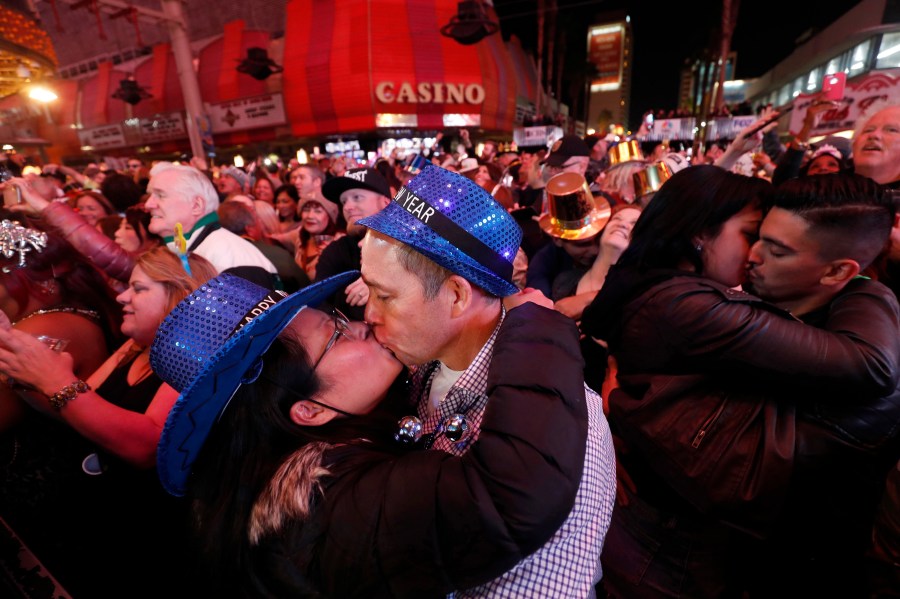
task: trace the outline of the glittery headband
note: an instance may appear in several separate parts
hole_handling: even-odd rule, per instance
[[[26,254],[34,250],[39,253],[45,249],[47,245],[48,238],[46,233],[38,230],[25,227],[16,222],[4,219],[0,223],[0,255],[8,259],[18,253],[18,268],[24,267]]]

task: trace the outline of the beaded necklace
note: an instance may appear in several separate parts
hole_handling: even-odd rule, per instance
[[[66,313],[75,314],[92,320],[99,321],[99,315],[97,311],[71,307],[59,307],[55,308],[40,309],[32,312],[12,323],[13,326],[20,323],[35,316],[56,313]]]

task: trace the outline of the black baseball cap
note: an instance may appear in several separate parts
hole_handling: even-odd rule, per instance
[[[545,161],[546,165],[557,167],[561,166],[570,158],[574,156],[582,157],[590,157],[591,150],[582,138],[574,134],[567,134],[554,143],[548,156]]]
[[[343,192],[352,189],[364,189],[375,192],[388,198],[392,196],[391,190],[387,180],[374,168],[357,168],[348,170],[343,176],[330,179],[322,185],[322,193],[324,197],[340,205],[340,197]]]

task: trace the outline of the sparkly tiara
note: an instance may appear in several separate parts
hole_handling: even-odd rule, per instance
[[[39,253],[45,249],[47,245],[48,238],[46,233],[38,230],[25,227],[16,222],[4,219],[0,223],[0,255],[8,259],[18,253],[18,267],[24,267],[26,254],[34,250]]]

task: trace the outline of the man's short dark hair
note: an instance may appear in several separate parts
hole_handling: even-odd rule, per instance
[[[238,235],[244,235],[248,226],[252,226],[255,223],[256,217],[253,209],[242,202],[236,201],[224,201],[218,208],[218,214],[220,225],[224,228]]]
[[[862,269],[868,267],[887,246],[897,209],[894,202],[893,193],[885,187],[866,177],[855,174],[827,174],[790,179],[776,188],[772,205],[800,216],[810,224],[810,231],[820,244],[820,257],[826,260],[849,259],[855,260]]]
[[[324,173],[318,166],[311,164],[301,164],[291,171],[291,176],[293,172],[299,169],[303,169],[307,170],[310,176],[319,180],[321,184],[327,179]]]

